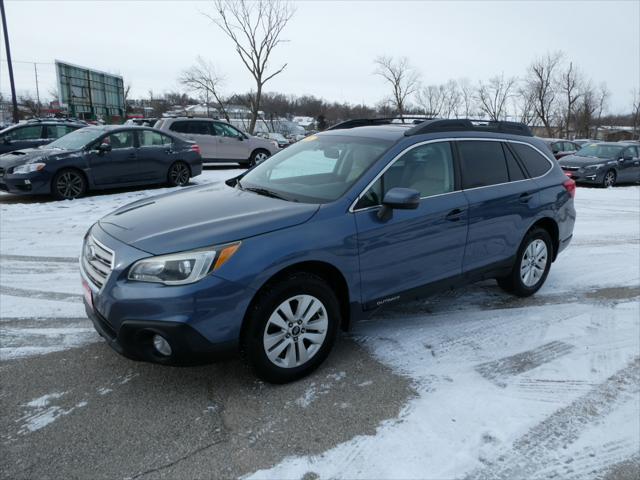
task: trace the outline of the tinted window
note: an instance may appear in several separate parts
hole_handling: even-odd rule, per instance
[[[410,188],[419,191],[422,198],[454,191],[455,186],[452,151],[449,141],[429,144],[414,148],[399,158],[369,189],[361,198],[355,208],[364,208],[380,204],[386,192],[395,187]]]
[[[629,156],[629,155],[635,158],[636,157],[638,157],[638,154],[637,147],[632,146],[630,147],[624,151],[624,156]]]
[[[586,157],[609,158],[620,158],[622,151],[622,147],[615,145],[611,145],[592,144],[583,146],[576,154],[577,156]]]
[[[458,143],[458,147],[460,158],[463,188],[473,188],[509,182],[509,178],[504,153],[500,142],[486,141],[463,141]]]
[[[19,127],[5,134],[5,138],[12,140],[30,140],[39,139],[43,137],[41,135],[42,131],[42,125],[34,125],[32,126]]]
[[[50,138],[57,139],[75,130],[75,128],[67,125],[48,125],[44,128],[46,128],[45,138]]]
[[[157,132],[152,131],[148,130],[144,130],[139,132],[139,139],[141,147],[148,146],[157,146],[168,145],[172,143],[172,140],[168,137]]]
[[[169,129],[176,132],[181,133],[189,133],[189,122],[186,122],[182,121],[180,122],[175,122],[171,124]]]
[[[133,133],[132,131],[124,131],[109,135],[102,140],[102,143],[106,143],[110,144],[113,150],[126,148],[130,148],[134,146]]]
[[[578,150],[577,145],[576,145],[571,142],[564,142],[564,150],[567,152],[572,152]]]
[[[549,160],[548,160],[538,152],[531,147],[527,145],[515,143],[509,144],[515,151],[531,177],[537,177],[542,175],[549,171],[551,167]]]
[[[526,176],[518,162],[509,149],[507,145],[503,145],[505,156],[506,157],[509,176],[510,181],[524,180]]]

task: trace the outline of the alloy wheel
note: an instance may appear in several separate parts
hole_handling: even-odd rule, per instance
[[[84,182],[80,175],[74,172],[68,171],[58,177],[56,183],[56,189],[60,196],[65,199],[72,199],[76,198],[82,194],[84,187]]]
[[[315,297],[305,294],[291,297],[283,302],[274,310],[266,324],[263,337],[263,346],[268,359],[275,365],[285,368],[294,368],[305,364],[320,350],[327,336],[329,322],[326,309],[322,302]]]
[[[266,153],[262,152],[258,152],[255,156],[254,160],[254,164],[258,164],[269,158],[269,155]]]
[[[611,171],[608,171],[605,176],[603,183],[605,187],[611,187],[615,184],[616,176],[615,172]]]
[[[540,281],[544,274],[548,260],[548,250],[545,242],[540,239],[534,239],[525,250],[521,261],[520,272],[520,277],[523,283],[527,287],[533,287]]]
[[[190,174],[188,167],[182,163],[175,163],[172,167],[169,173],[169,177],[173,185],[179,186],[183,186],[187,184],[189,180]]]

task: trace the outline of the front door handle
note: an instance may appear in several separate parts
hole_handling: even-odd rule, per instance
[[[136,158],[136,154],[134,153],[132,153],[128,155],[128,159],[134,159]]]
[[[529,202],[533,197],[533,195],[527,192],[522,194],[521,194],[519,198],[520,202],[525,203]]]
[[[445,218],[448,221],[459,221],[464,213],[464,210],[463,210],[456,208],[448,213]]]

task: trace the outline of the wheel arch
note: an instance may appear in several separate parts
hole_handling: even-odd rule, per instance
[[[262,292],[272,284],[295,273],[307,273],[315,275],[323,279],[334,292],[339,302],[341,317],[340,329],[347,331],[349,327],[351,318],[350,299],[348,284],[342,272],[336,266],[324,261],[305,261],[290,265],[280,270],[267,279],[257,291],[254,295],[247,308],[243,319],[240,337],[244,337],[248,316],[259,296]]]
[[[559,239],[559,228],[557,222],[553,219],[549,217],[544,217],[539,219],[528,229],[527,233],[535,228],[541,228],[547,231],[552,238],[553,246],[553,262],[557,258],[559,247],[560,240]]]

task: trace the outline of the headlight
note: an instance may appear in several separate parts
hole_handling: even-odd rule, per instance
[[[279,148],[279,145],[277,141],[274,140],[270,142],[277,148]]]
[[[602,163],[600,164],[589,165],[585,167],[585,170],[591,170],[598,169],[606,165],[603,163]]]
[[[13,171],[14,174],[21,174],[30,173],[35,171],[39,171],[45,168],[46,164],[44,163],[30,163],[21,165],[14,168]]]
[[[146,282],[161,283],[167,285],[183,285],[193,283],[198,281],[219,268],[231,258],[240,246],[240,242],[212,248],[146,258],[135,263],[131,268],[128,275],[129,280]]]

